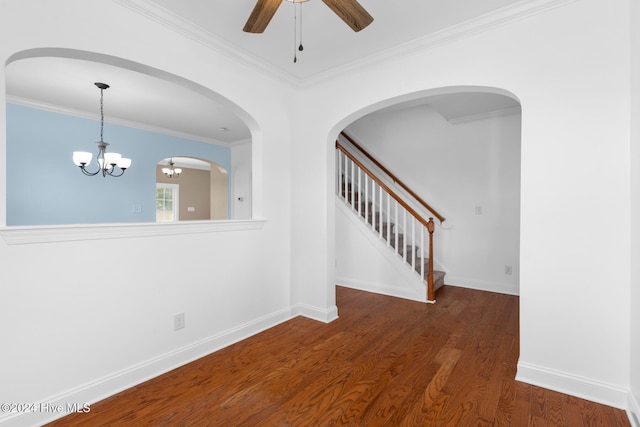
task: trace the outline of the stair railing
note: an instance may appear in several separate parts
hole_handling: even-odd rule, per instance
[[[427,283],[427,298],[430,302],[435,300],[435,292],[433,272],[433,242],[434,222],[432,217],[427,220],[416,211],[400,196],[390,188],[377,176],[336,140],[337,157],[336,161],[337,185],[336,192],[352,209],[365,219],[372,229],[403,261],[407,265]],[[425,257],[425,243],[428,244],[428,263]],[[400,229],[392,230],[395,226]],[[402,239],[399,237],[402,230]]]
[[[407,185],[369,153],[350,136],[346,132],[342,131],[340,135],[346,139],[349,143],[361,153],[379,169],[390,178],[393,182],[399,186],[418,202],[421,205],[442,223],[446,219],[412,190]]]

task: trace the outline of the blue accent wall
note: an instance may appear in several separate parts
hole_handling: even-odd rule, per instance
[[[72,160],[72,151],[91,151],[96,156],[98,147],[94,142],[99,140],[100,122],[7,103],[7,226],[30,225],[117,223],[127,222],[155,222],[156,164],[164,158],[181,156],[199,158],[217,163],[228,171],[231,180],[231,153],[229,148],[148,131],[106,123],[104,129],[104,140],[110,144],[108,151],[117,152],[133,160],[131,167],[120,177],[84,176]],[[94,163],[89,169],[93,171],[98,168]],[[229,195],[232,186],[229,181]]]

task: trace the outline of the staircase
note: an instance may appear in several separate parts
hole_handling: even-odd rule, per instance
[[[359,215],[363,221],[386,245],[388,249],[396,254],[399,262],[404,263],[427,288],[427,302],[435,302],[435,291],[444,285],[445,272],[434,270],[432,257],[434,224],[433,218],[426,220],[401,196],[387,185],[378,176],[343,145],[336,141],[337,155],[337,195],[350,207],[354,214]],[[445,219],[438,215],[439,220]]]

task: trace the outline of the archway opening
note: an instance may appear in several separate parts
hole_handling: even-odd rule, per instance
[[[220,199],[215,206],[214,219],[228,219],[233,217],[230,201],[233,193],[233,183],[229,176],[235,176],[231,159],[234,144],[251,142],[256,124],[242,109],[210,89],[187,79],[138,63],[102,54],[68,49],[47,48],[24,51],[12,56],[6,65],[7,121],[7,208],[6,226],[32,225],[155,222],[155,171],[158,160],[176,153],[216,163],[227,175],[225,207],[222,214]],[[105,95],[104,136],[113,150],[133,159],[131,167],[120,178],[84,177],[70,159],[73,151],[94,151],[96,141],[100,139],[98,104],[99,94],[93,84],[98,81],[107,83],[111,86]],[[247,199],[251,197],[252,191],[245,191]]]
[[[219,164],[197,158],[180,156],[175,156],[161,160],[156,167],[156,221],[219,220],[229,219],[229,178],[227,170]]]
[[[434,258],[436,269],[444,271],[446,284],[511,294],[519,294],[520,189],[521,106],[516,97],[502,89],[473,87],[457,87],[432,90],[382,101],[353,114],[336,126],[336,134],[344,131],[399,179],[447,219],[434,232]],[[361,259],[365,251],[353,251],[354,247],[367,244],[361,233],[350,233],[354,226],[336,213],[335,251],[337,263],[336,274],[342,284],[361,289],[365,283],[367,290],[405,297],[410,293],[399,289],[399,282],[389,283],[394,273],[391,257],[368,250],[367,255],[376,259]],[[407,196],[409,203],[418,211],[430,216],[416,201]],[[389,266],[388,271],[373,270],[365,266]],[[398,188],[396,180],[386,177],[386,181],[391,188]],[[405,191],[398,189],[397,193],[406,195]]]

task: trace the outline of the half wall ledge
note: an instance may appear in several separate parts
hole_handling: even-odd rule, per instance
[[[7,244],[12,245],[94,240],[179,235],[202,233],[212,233],[234,231],[257,230],[262,229],[267,219],[252,219],[250,220],[206,221],[195,221],[171,223],[133,223],[111,224],[65,225],[22,227],[8,227],[0,228],[0,235]]]

